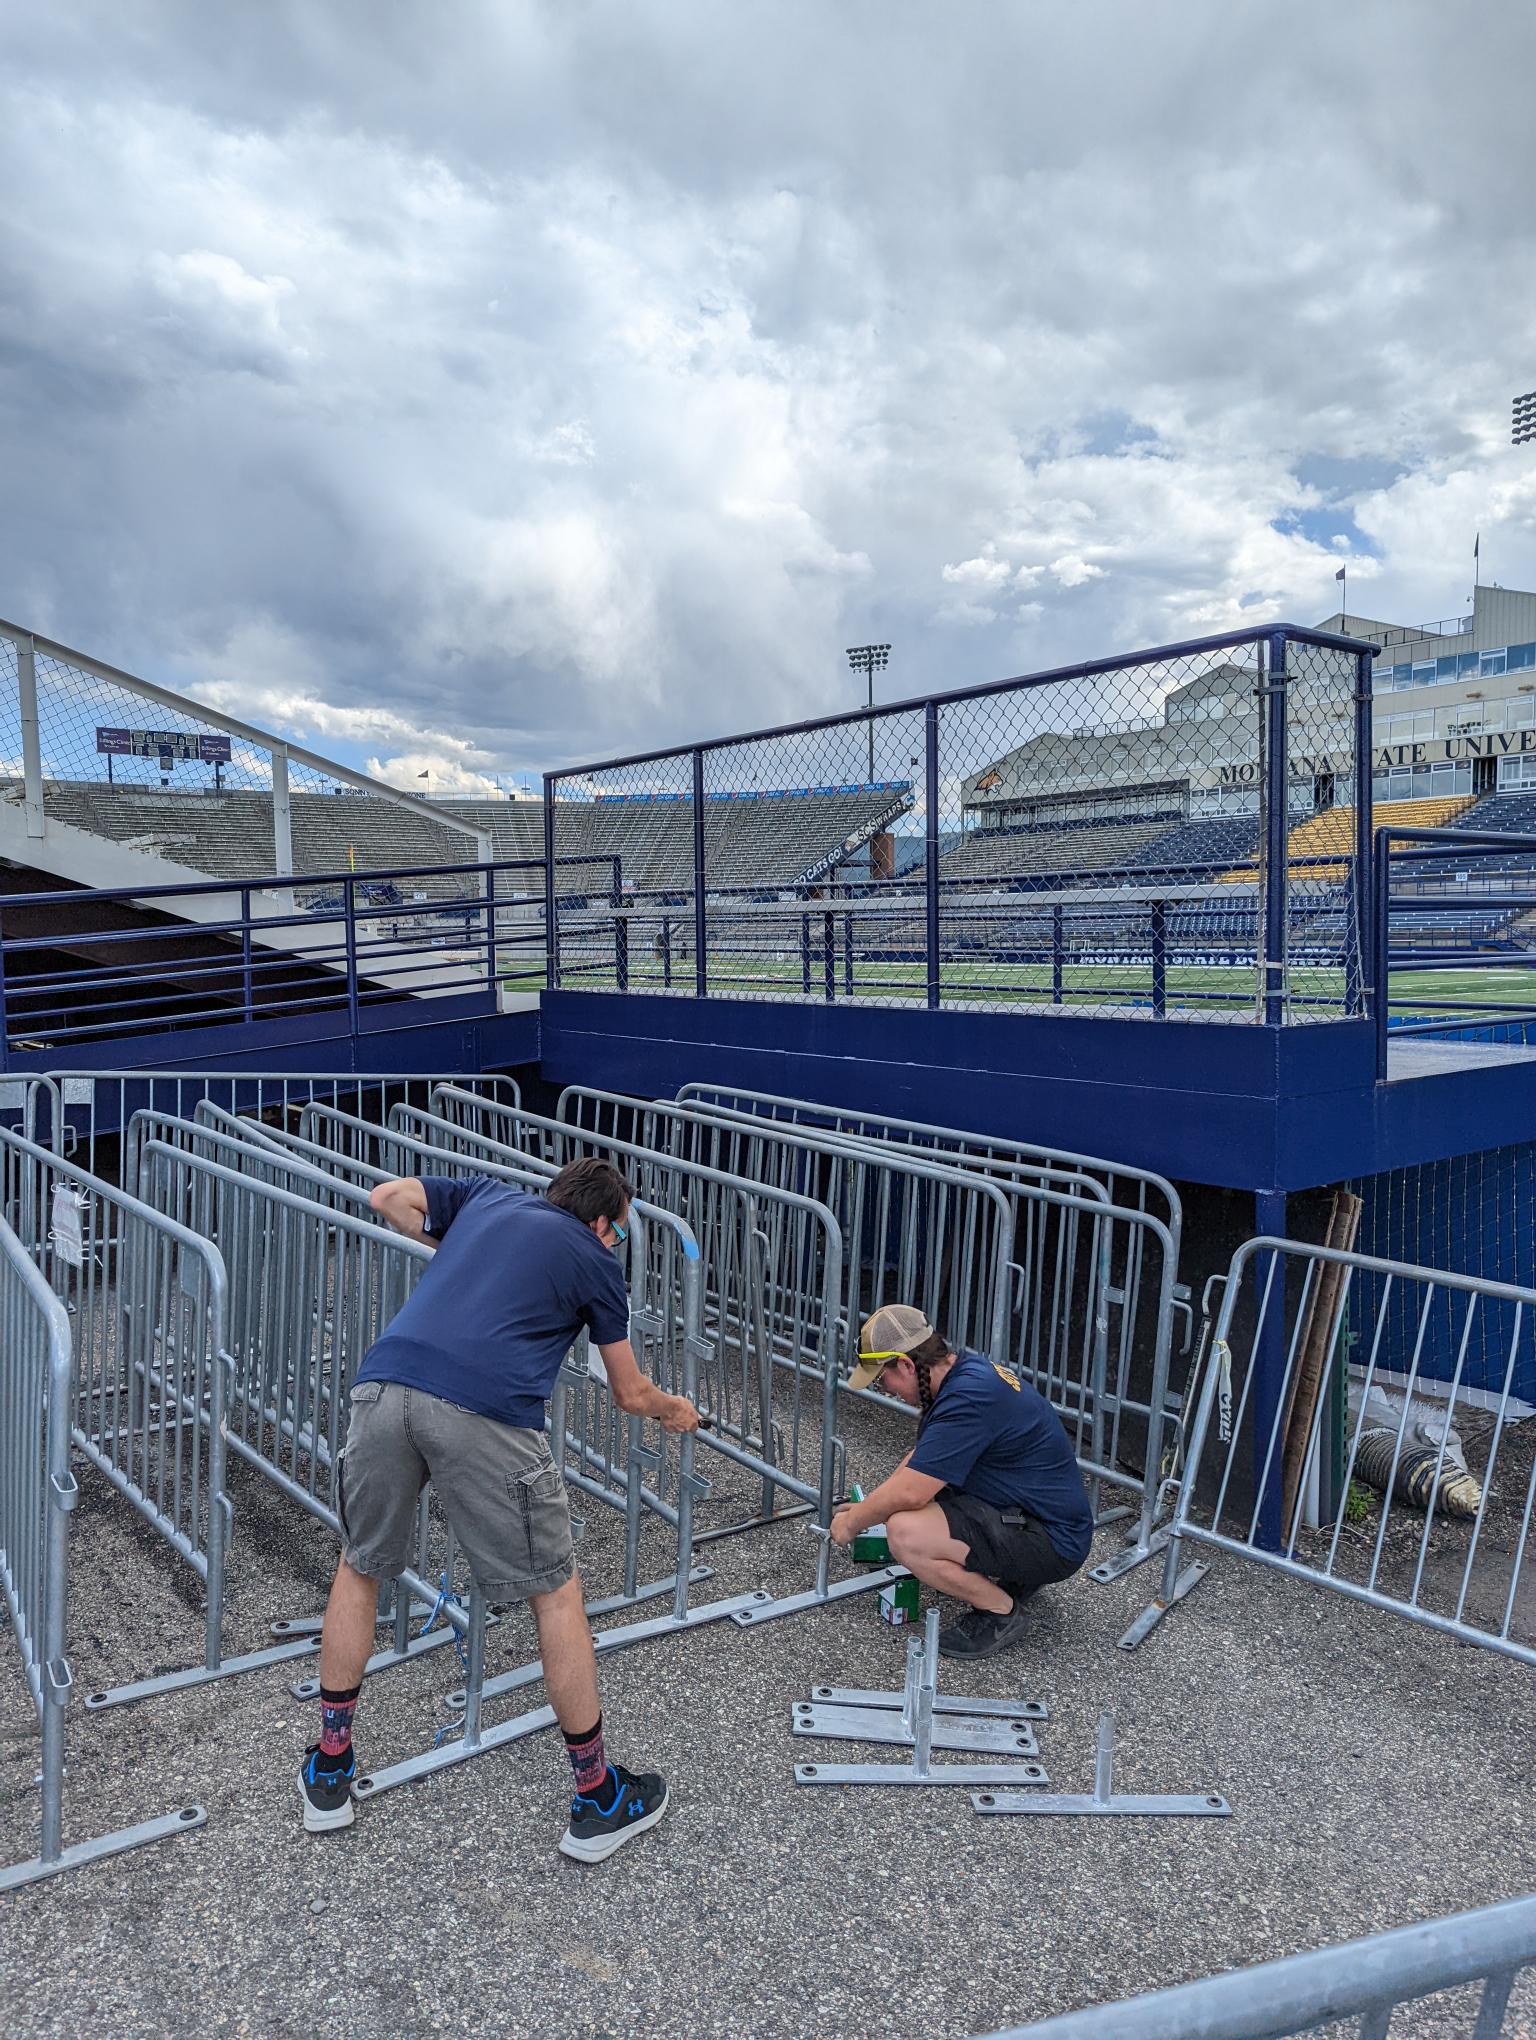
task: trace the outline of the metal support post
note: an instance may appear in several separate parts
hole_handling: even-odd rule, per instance
[[[1289,819],[1288,787],[1287,640],[1284,631],[1275,631],[1268,638],[1268,672],[1261,674],[1261,726],[1265,741],[1265,784],[1266,810],[1264,888],[1263,1012],[1266,1025],[1280,1026],[1286,1018],[1286,970],[1289,881],[1287,854]]]
[[[1059,1005],[1063,1003],[1064,991],[1064,910],[1058,905],[1052,909],[1052,1004]]]
[[[1372,943],[1376,1038],[1376,1075],[1379,1083],[1387,1080],[1390,1033],[1390,929],[1389,925],[1392,849],[1390,838],[1383,836],[1374,846],[1374,878],[1375,908],[1372,926]]]
[[[1153,902],[1151,909],[1151,988],[1152,1010],[1154,1017],[1166,1017],[1167,903],[1161,899]]]
[[[696,747],[692,755],[694,882],[695,995],[701,999],[708,996],[708,976],[706,954],[708,922],[706,896],[706,845],[704,819],[705,784],[703,751]]]
[[[554,792],[556,783],[555,775],[547,772],[544,776],[544,851],[546,982],[547,989],[559,989],[560,980],[558,909],[556,887]]]
[[[290,877],[294,874],[288,753],[285,747],[273,746],[271,753],[274,871],[281,876]],[[279,890],[280,910],[288,914],[295,913],[294,893],[290,885]]]
[[[1356,952],[1361,979],[1358,1010],[1362,1013],[1372,1012],[1370,973],[1371,946],[1367,934],[1373,895],[1371,881],[1373,839],[1372,702],[1373,680],[1371,655],[1363,652],[1356,659],[1354,750],[1355,754],[1355,808],[1354,883],[1352,890],[1358,933]]]
[[[823,963],[824,995],[826,1002],[831,1003],[836,999],[836,984],[834,929],[834,914],[829,910],[823,914]]]
[[[924,707],[925,755],[925,900],[926,1005],[931,1010],[938,1009],[941,997],[939,891],[939,829],[938,825],[939,777],[938,703],[930,700]]]
[[[1114,1710],[1106,1709],[1100,1719],[1096,1749],[1094,1790],[1090,1795],[1023,1793],[980,1793],[973,1796],[973,1810],[982,1815],[1038,1815],[1230,1817],[1232,1807],[1218,1794],[1167,1795],[1115,1794],[1113,1790]]]
[[[27,836],[40,839],[46,831],[36,673],[35,640],[29,635],[16,640],[23,765],[24,805]]]

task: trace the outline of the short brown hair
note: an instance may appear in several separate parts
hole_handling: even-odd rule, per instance
[[[620,1221],[633,1194],[630,1185],[617,1167],[602,1158],[588,1157],[567,1163],[543,1192],[548,1202],[573,1214],[585,1224],[604,1217],[614,1224]]]

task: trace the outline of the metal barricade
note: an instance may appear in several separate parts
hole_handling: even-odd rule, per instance
[[[819,1136],[828,1146],[921,1155],[992,1182],[1010,1201],[1014,1233],[1011,1362],[1060,1412],[1089,1479],[1141,1490],[1137,1529],[1127,1544],[1091,1569],[1090,1578],[1107,1583],[1146,1560],[1164,1541],[1155,1531],[1162,1484],[1174,1471],[1183,1398],[1173,1387],[1173,1317],[1189,1311],[1176,1279],[1180,1209],[1177,1192],[1164,1178],[1090,1158],[988,1141],[985,1154],[972,1155],[958,1132],[899,1121],[890,1139],[872,1131],[880,1122],[837,1113],[850,1130],[826,1129]],[[815,1133],[815,1126],[708,1102],[709,1086],[686,1086],[675,1108],[662,1101],[643,1108],[649,1122],[674,1110],[743,1132],[784,1125]],[[583,1118],[615,1115],[613,1094],[571,1091],[563,1096]],[[760,1144],[749,1138],[740,1164],[750,1172],[769,1164]],[[1094,1493],[1095,1516],[1101,1527],[1127,1515],[1125,1508],[1102,1510]],[[800,1101],[730,1094],[800,1111]],[[1127,1458],[1140,1446],[1141,1474],[1127,1479]]]
[[[1184,1562],[1186,1544],[1228,1552],[1536,1666],[1536,1641],[1513,1633],[1536,1502],[1536,1462],[1511,1413],[1517,1370],[1528,1367],[1536,1290],[1277,1238],[1260,1237],[1239,1248],[1221,1284],[1159,1595],[1121,1641],[1132,1649],[1209,1568]],[[1422,1393],[1443,1412],[1420,1431]],[[1430,1378],[1430,1353],[1444,1355],[1446,1378]],[[1451,1447],[1451,1425],[1461,1434],[1464,1465]]]
[[[68,1556],[70,1519],[78,1489],[70,1466],[74,1363],[70,1319],[13,1230],[0,1220],[0,1588],[41,1732],[39,1851],[34,1859],[0,1867],[0,1893],[204,1824],[207,1815],[196,1805],[70,1846],[63,1846],[66,1714],[74,1678],[68,1650]]]
[[[656,1147],[680,1147],[758,1181],[797,1175],[825,1192],[850,1241],[847,1305],[850,1325],[892,1294],[915,1301],[956,1340],[1016,1364],[1061,1412],[1091,1485],[1098,1522],[1113,1523],[1128,1512],[1099,1509],[1099,1482],[1138,1494],[1132,1538],[1091,1570],[1097,1581],[1112,1580],[1160,1550],[1167,1534],[1158,1528],[1163,1485],[1174,1465],[1167,1431],[1180,1406],[1170,1389],[1176,1245],[1166,1225],[1147,1210],[1112,1206],[1100,1181],[1026,1160],[976,1162],[951,1154],[941,1168],[917,1146],[793,1127],[699,1104],[648,1103],[572,1086],[557,1107],[568,1121],[611,1131],[629,1125]],[[1005,1211],[1012,1250],[1004,1286],[974,1278],[968,1261],[987,1237],[962,1227],[953,1238],[942,1231],[947,1209],[924,1204],[936,1184],[983,1192]],[[994,1313],[956,1310],[950,1299],[994,1296],[1002,1301],[1006,1336],[998,1336]],[[1122,1462],[1128,1416],[1142,1427],[1142,1468],[1133,1473]],[[1145,1396],[1133,1392],[1132,1372],[1138,1323],[1149,1383]],[[914,1240],[944,1238],[944,1263],[913,1249]],[[921,1186],[918,1199],[901,1197],[902,1172]],[[501,1111],[475,1104],[482,1118]]]
[[[1395,2010],[1437,1994],[1482,1983],[1476,2002],[1434,2008],[1434,2031],[1444,2040],[1496,2040],[1508,2030],[1506,2018],[1514,1985],[1523,1972],[1536,1965],[1536,1897],[1525,1897],[1482,1909],[1419,1923],[1337,1946],[1318,1949],[1120,2002],[1088,2008],[988,2035],[985,2040],[1214,2040],[1293,2040],[1351,2018],[1356,2040],[1385,2040]]]
[[[477,1099],[443,1085],[434,1095],[448,1107],[474,1112],[477,1121],[564,1161],[587,1152],[607,1155],[621,1166],[638,1193],[683,1215],[698,1240],[703,1264],[704,1342],[699,1404],[709,1421],[700,1442],[758,1475],[763,1484],[760,1512],[719,1535],[811,1508],[821,1526],[828,1525],[845,1455],[837,1429],[837,1402],[848,1329],[841,1313],[843,1249],[841,1228],[826,1206],[793,1190],[765,1186],[717,1169]],[[739,1623],[757,1622],[887,1583],[889,1571],[828,1586],[828,1548],[822,1540],[814,1589],[735,1616]],[[487,1156],[499,1151],[491,1135],[446,1119],[438,1122],[438,1139],[458,1141],[470,1155]],[[399,1108],[390,1116],[397,1125],[416,1118],[415,1108]],[[775,1489],[794,1498],[791,1511],[774,1508]],[[804,1392],[807,1382],[818,1385],[814,1403]]]
[[[768,1186],[797,1190],[827,1205],[839,1222],[845,1245],[842,1310],[852,1332],[878,1304],[899,1297],[924,1309],[931,1322],[946,1325],[956,1339],[1008,1365],[1012,1352],[1011,1293],[1015,1280],[1013,1213],[1007,1196],[984,1176],[946,1165],[904,1148],[880,1149],[773,1123],[715,1120],[704,1111],[662,1103],[641,1106],[586,1087],[570,1087],[561,1094],[556,1117],[569,1125],[600,1130],[599,1118],[618,1104],[635,1109],[635,1138],[640,1144]]]
[[[12,1084],[18,1093],[11,1108],[23,1111],[22,1133],[97,1173],[99,1146],[124,1132],[135,1111],[156,1110],[177,1118],[190,1118],[197,1104],[206,1099],[231,1112],[258,1119],[268,1113],[279,1114],[284,1122],[312,1098],[360,1106],[376,1096],[381,1114],[398,1101],[425,1103],[437,1078],[417,1073],[257,1073],[247,1069],[194,1068],[179,1070],[54,1071],[44,1077],[9,1080],[0,1087],[0,1110],[6,1109]],[[521,1102],[520,1086],[511,1075],[481,1075],[455,1079],[465,1088],[515,1105]]]
[[[67,1308],[72,1336],[71,1428],[74,1442],[99,1471],[197,1574],[206,1591],[204,1677],[220,1665],[225,1546],[231,1514],[225,1479],[225,1422],[230,1374],[225,1271],[216,1251],[192,1229],[18,1135],[0,1131],[0,1172],[4,1213]]]

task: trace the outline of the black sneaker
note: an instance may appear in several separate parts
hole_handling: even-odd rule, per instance
[[[349,1746],[344,1764],[338,1766],[321,1757],[319,1744],[309,1746],[297,1785],[303,1805],[303,1820],[306,1831],[315,1833],[341,1829],[352,1824],[355,1812],[352,1788],[357,1772],[355,1752]]]
[[[1014,1646],[1023,1639],[1028,1627],[1028,1614],[1024,1602],[1019,1600],[1005,1616],[973,1608],[941,1632],[938,1645],[940,1655],[954,1659],[979,1659],[989,1657]]]
[[[596,1797],[578,1794],[572,1798],[569,1825],[559,1844],[559,1852],[583,1862],[597,1862],[609,1856],[631,1838],[656,1824],[666,1810],[668,1793],[665,1781],[658,1773],[633,1774],[617,1764],[610,1764],[605,1782],[613,1794],[604,1811]]]

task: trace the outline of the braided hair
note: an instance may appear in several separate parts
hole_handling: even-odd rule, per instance
[[[913,1365],[917,1383],[920,1407],[920,1424],[927,1419],[934,1405],[934,1393],[931,1381],[932,1368],[943,1363],[951,1354],[952,1348],[941,1335],[934,1333],[910,1350],[908,1356]]]

